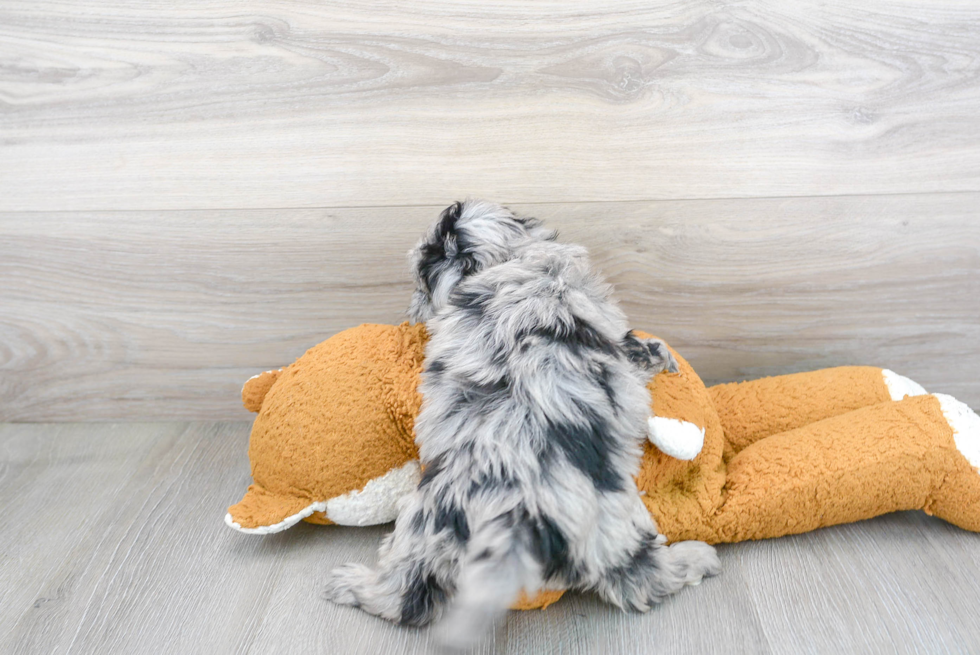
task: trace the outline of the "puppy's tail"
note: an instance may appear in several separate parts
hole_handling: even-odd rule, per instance
[[[533,596],[541,583],[540,566],[526,549],[512,529],[502,529],[492,522],[487,529],[473,536],[461,565],[456,596],[448,613],[439,625],[437,639],[441,646],[450,652],[468,649],[479,640],[518,598],[522,590]]]

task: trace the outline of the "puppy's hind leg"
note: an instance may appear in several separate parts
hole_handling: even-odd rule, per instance
[[[651,606],[686,586],[699,584],[703,578],[716,575],[722,570],[714,548],[704,542],[694,541],[679,542],[667,547],[665,536],[644,532],[636,549],[627,554],[625,562],[606,570],[598,587],[599,593],[608,601],[624,609],[646,612]]]
[[[325,598],[339,604],[348,604],[396,623],[420,626],[428,623],[440,614],[447,598],[446,588],[433,573],[427,573],[423,562],[406,563],[404,568],[382,568],[375,570],[361,564],[348,564],[338,567],[331,572],[324,594]]]
[[[345,564],[330,572],[323,597],[339,604],[351,605],[396,623],[421,626],[440,616],[452,589],[452,581],[436,573],[453,567],[444,565],[445,558],[452,558],[452,553],[444,548],[434,549],[425,536],[424,513],[419,509],[401,514],[396,522],[395,531],[386,539],[380,550],[379,566],[376,570],[360,564]]]

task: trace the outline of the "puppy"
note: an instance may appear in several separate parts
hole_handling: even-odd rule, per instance
[[[381,546],[377,570],[350,563],[331,572],[326,597],[403,624],[423,625],[450,611],[441,628],[443,645],[462,648],[478,638],[523,591],[530,595],[543,588],[592,590],[620,608],[644,612],[668,595],[721,570],[713,548],[701,542],[665,543],[634,485],[651,404],[646,382],[662,369],[676,371],[676,364],[663,342],[635,338],[610,295],[612,289],[592,271],[584,248],[560,243],[535,219],[519,218],[500,205],[469,200],[446,209],[411,255],[417,286],[409,312],[413,321],[425,321],[430,334],[421,386],[424,401],[414,427],[424,472],[417,491],[403,501],[393,532]]]

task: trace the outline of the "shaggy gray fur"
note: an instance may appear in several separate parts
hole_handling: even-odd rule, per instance
[[[612,290],[591,269],[585,248],[560,243],[534,219],[518,218],[501,206],[481,201],[469,201],[448,207],[411,256],[417,283],[410,311],[413,320],[426,322],[430,333],[421,388],[424,400],[415,428],[424,474],[417,491],[403,501],[394,531],[381,546],[378,569],[352,564],[333,570],[327,588],[327,597],[400,623],[420,625],[438,618],[451,606],[440,635],[443,643],[458,648],[476,640],[523,590],[532,595],[541,588],[594,590],[607,601],[627,610],[646,611],[662,598],[721,570],[713,548],[699,541],[666,545],[634,485],[651,404],[646,384],[653,374],[677,367],[662,341],[636,339],[610,295]]]

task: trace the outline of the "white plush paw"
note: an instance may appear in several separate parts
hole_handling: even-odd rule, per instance
[[[943,414],[954,433],[954,440],[957,448],[975,469],[980,473],[980,417],[970,407],[953,397],[945,394],[933,394],[939,401]]]
[[[666,454],[680,460],[692,460],[701,452],[704,443],[705,429],[689,422],[671,418],[653,416],[648,419],[648,438],[659,449]]]
[[[901,400],[907,396],[918,396],[927,394],[926,390],[920,385],[907,377],[900,375],[888,369],[882,369],[883,378],[892,400],[895,401]]]

